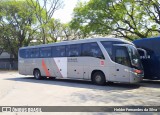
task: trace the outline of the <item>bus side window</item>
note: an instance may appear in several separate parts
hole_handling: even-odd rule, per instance
[[[91,55],[94,57],[104,59],[104,57],[101,50],[98,45],[97,43],[92,43],[91,46]]]
[[[55,57],[65,57],[66,55],[65,46],[53,46],[52,49],[52,56]]]
[[[106,41],[108,42],[104,41],[103,41],[101,42],[104,47],[112,60],[113,60],[113,51],[112,44],[114,43],[110,42]]]
[[[82,52],[82,56],[87,56],[94,57],[102,59],[104,59],[103,53],[102,52],[97,43],[86,43],[82,45],[82,50],[83,48]]]
[[[26,51],[25,49],[21,49],[20,48],[19,55],[21,58],[25,58],[26,56],[25,57]]]
[[[33,58],[38,58],[39,56],[39,49],[37,48],[33,48],[32,50],[31,48],[30,57]]]
[[[30,58],[30,49],[26,49],[25,54],[25,58]]]
[[[90,44],[86,43],[84,44],[82,44],[82,56],[91,56],[90,51]]]
[[[40,57],[44,58],[49,57],[51,57],[51,47],[43,47],[45,48],[40,48]]]
[[[30,49],[30,57],[33,58],[34,56],[34,49]]]
[[[38,58],[39,56],[39,48],[36,48],[35,51],[35,57]]]
[[[75,44],[71,45],[68,45],[66,49],[67,49],[66,55],[69,57],[76,57],[81,56],[81,45],[79,44]]]

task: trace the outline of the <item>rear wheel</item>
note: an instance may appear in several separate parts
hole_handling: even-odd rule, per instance
[[[42,79],[42,77],[40,71],[41,70],[36,69],[35,71],[34,69],[33,75],[34,73],[34,78],[38,80]]]
[[[95,72],[92,77],[93,84],[94,83],[98,85],[105,85],[106,81],[105,76],[102,72]]]

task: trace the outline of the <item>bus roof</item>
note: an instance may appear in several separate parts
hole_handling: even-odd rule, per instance
[[[65,45],[73,44],[82,43],[94,42],[101,41],[118,41],[126,43],[133,45],[134,44],[124,39],[116,38],[88,38],[86,39],[72,40],[68,41],[56,42],[57,43],[43,44],[34,46],[30,46],[19,48],[21,49],[32,48],[43,47],[50,46]]]
[[[156,36],[158,37],[145,38],[134,40],[133,43],[140,42],[151,41],[149,40],[153,41],[155,40],[158,41],[156,40],[160,41],[160,36]]]

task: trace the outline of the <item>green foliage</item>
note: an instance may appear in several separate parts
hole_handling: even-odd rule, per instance
[[[58,9],[59,9],[62,3],[61,0],[1,0],[0,3],[0,47],[1,47],[11,54],[16,58],[18,57],[18,49],[21,47],[31,45],[36,45],[42,43],[56,42],[58,38],[62,33],[62,24],[58,21],[54,19],[52,19],[53,13]]]
[[[111,34],[116,36],[117,37],[123,37],[127,39],[132,40],[138,38],[142,38],[149,37],[155,35],[159,32],[158,26],[160,21],[159,20],[156,16],[160,16],[159,2],[158,0],[144,1],[138,0],[140,1],[134,0],[90,0],[89,2],[85,3],[79,2],[75,8],[74,11],[74,16],[71,22],[71,28],[75,29],[79,29],[89,35],[95,34],[96,35],[109,35]]]
[[[28,46],[30,42],[33,38],[35,30],[34,26],[35,27],[37,23],[37,20],[34,14],[32,13],[33,11],[28,5],[26,1],[8,0],[10,1],[0,1],[0,30],[1,46],[7,51],[13,55],[14,55],[15,58],[17,58],[18,52],[19,47],[26,46]]]
[[[49,33],[45,30],[47,30],[47,26],[45,25],[49,25],[47,24],[51,22],[49,21],[52,21],[52,17],[55,11],[59,9],[62,5],[64,3],[60,0],[36,0],[36,2],[33,1],[35,0],[26,0],[31,9],[35,11],[33,12],[36,16],[36,17],[38,20],[39,25],[39,29],[41,33],[41,37],[43,44],[48,43],[47,37],[49,36],[47,34]]]

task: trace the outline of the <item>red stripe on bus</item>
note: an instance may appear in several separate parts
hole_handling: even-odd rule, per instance
[[[49,71],[48,70],[48,69],[45,63],[44,59],[42,59],[42,67],[47,77],[51,76]]]

